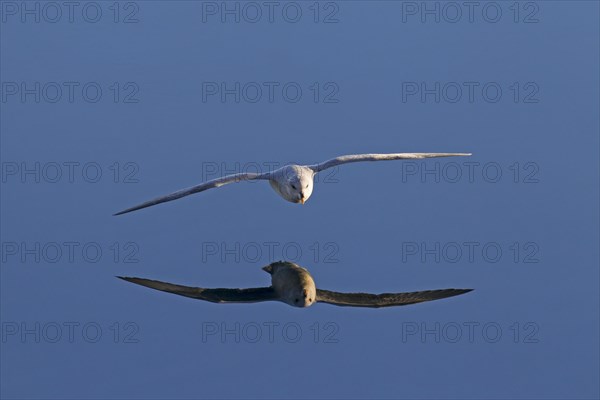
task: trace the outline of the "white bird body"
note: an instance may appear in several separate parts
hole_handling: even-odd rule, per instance
[[[321,163],[310,165],[287,165],[271,172],[263,173],[240,173],[218,178],[148,201],[115,214],[120,215],[184,197],[189,195],[225,185],[231,183],[249,180],[268,180],[271,186],[281,197],[290,202],[304,204],[311,196],[314,186],[314,176],[323,170],[347,163],[370,161],[383,161],[407,159],[418,159],[457,156],[470,156],[470,153],[393,153],[389,154],[371,154],[347,155],[334,158]]]

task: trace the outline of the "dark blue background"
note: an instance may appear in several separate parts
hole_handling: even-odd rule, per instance
[[[303,13],[298,23],[286,21],[277,10],[271,23],[265,14],[257,23],[205,14],[207,3],[191,1],[142,1],[120,4],[116,24],[113,2],[97,2],[103,13],[96,24],[83,19],[80,5],[70,23],[66,14],[56,23],[12,12],[2,0],[1,53],[2,262],[1,275],[1,394],[7,398],[397,397],[408,398],[598,398],[599,346],[598,202],[599,62],[598,2],[542,1],[516,4],[520,12],[516,23],[513,2],[496,2],[503,13],[496,24],[482,17],[483,1],[470,21],[465,13],[457,22],[406,13],[414,3],[383,1],[321,2],[318,22],[314,23],[313,2],[297,2]],[[248,287],[268,285],[268,276],[259,268],[281,257],[285,245],[302,249],[297,261],[311,271],[319,287],[342,291],[390,292],[455,287],[475,288],[474,293],[444,301],[383,310],[340,308],[320,304],[305,310],[280,304],[215,305],[151,291],[114,279],[115,275],[139,276],[204,287]],[[321,180],[305,207],[284,202],[264,183],[240,183],[119,218],[110,215],[133,204],[203,181],[207,169],[223,162],[229,169],[271,162],[315,163],[344,153],[407,152],[473,152],[471,159],[354,164],[340,168],[327,183]],[[295,104],[278,93],[272,103],[264,96],[257,102],[202,96],[204,83],[295,82],[304,90]],[[402,96],[408,81],[429,85],[468,82],[495,83],[504,90],[497,103],[483,97],[479,88],[471,103],[465,95],[455,103],[447,97]],[[43,92],[39,101],[5,92],[24,82],[29,87],[57,82],[97,83],[104,91],[96,103],[82,97],[80,88],[71,103],[65,93],[53,104]],[[428,247],[479,242],[474,259],[407,255],[407,243]],[[64,249],[66,241],[80,243],[73,260],[24,251],[54,243]],[[72,182],[64,175],[53,184],[49,169],[64,162],[79,162]],[[209,255],[206,249],[216,244],[227,249],[260,247],[262,254]],[[338,87],[334,102],[315,101],[310,86],[317,82],[321,90]],[[98,263],[82,256],[81,247],[89,242],[103,251]],[[481,255],[481,248],[489,243],[503,251],[497,263]],[[80,169],[86,163],[101,167],[102,175],[95,184]],[[280,332],[285,323],[303,330],[296,344]],[[206,335],[208,328],[223,325],[241,335]],[[128,101],[113,99],[115,81],[123,94],[139,89]],[[464,175],[454,183],[447,166],[456,161]],[[22,165],[33,169],[38,162],[41,176],[21,175]],[[472,180],[468,179],[465,161],[479,163]],[[439,182],[422,170],[438,166],[442,172]],[[271,343],[264,323],[279,323]],[[102,327],[96,344],[93,329],[83,336],[83,326]],[[247,329],[264,327],[256,344]],[[515,103],[510,87],[517,81],[521,91]],[[270,258],[265,243],[273,242],[279,250]],[[526,102],[524,84],[538,92]],[[332,12],[338,23],[323,23],[324,14]],[[503,175],[495,180],[494,168],[482,173],[485,166],[499,167]],[[65,323],[78,324],[70,341]],[[422,327],[438,333],[420,336]],[[132,11],[137,22],[122,20]],[[477,327],[471,341],[467,325]],[[109,167],[117,162],[118,180]],[[58,324],[62,335],[52,344]],[[127,172],[137,183],[125,183]],[[514,242],[521,249],[515,261]],[[114,260],[114,242],[121,251]]]

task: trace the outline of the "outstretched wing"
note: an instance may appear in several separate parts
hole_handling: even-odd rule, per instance
[[[123,280],[147,287],[158,290],[183,296],[216,303],[250,303],[274,300],[278,300],[273,287],[268,287],[241,289],[218,288],[210,289],[184,286],[158,281],[140,278],[130,277],[117,277]]]
[[[145,208],[166,202],[172,201],[183,197],[210,189],[222,186],[230,183],[249,180],[264,179],[270,179],[271,174],[267,173],[258,174],[256,173],[237,173],[239,174],[234,174],[208,181],[201,184],[184,189],[143,203],[114,214],[115,216],[120,215]]]
[[[307,166],[316,172],[340,165],[348,163],[368,161],[381,161],[407,159],[418,159],[442,157],[463,156],[470,156],[472,153],[393,153],[389,154],[370,154],[348,155],[337,157],[318,164],[311,165]]]
[[[460,295],[472,291],[472,289],[450,289],[434,290],[405,293],[386,293],[380,294],[358,293],[343,293],[317,289],[317,301],[331,304],[339,306],[364,307],[378,308],[383,307],[400,306],[445,298]]]

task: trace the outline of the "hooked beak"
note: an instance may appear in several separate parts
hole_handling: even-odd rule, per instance
[[[305,203],[305,199],[303,198],[301,198],[300,201],[301,204],[304,204]]]

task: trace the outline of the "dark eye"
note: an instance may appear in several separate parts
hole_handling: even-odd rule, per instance
[[[307,188],[308,188],[309,185],[308,184],[304,187]]]
[[[291,187],[295,190],[296,190],[296,186],[292,184]]]
[[[294,301],[296,302],[294,303],[298,303],[299,301],[300,300],[296,298]]]

